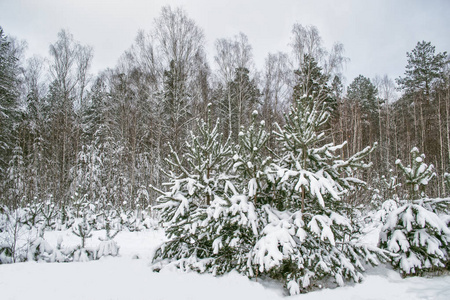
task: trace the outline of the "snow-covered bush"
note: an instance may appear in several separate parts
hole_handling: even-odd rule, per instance
[[[421,274],[425,271],[431,271],[441,269],[446,267],[450,260],[449,256],[450,246],[450,230],[447,225],[438,215],[418,204],[408,203],[391,212],[388,217],[382,229],[380,236],[380,246],[398,255],[393,257],[392,262],[393,266],[399,269],[403,275]]]
[[[141,209],[140,204],[137,204],[135,209],[124,207],[120,207],[117,212],[118,224],[116,221],[116,226],[120,227],[121,230],[136,231],[140,231],[146,228],[150,228],[152,223],[145,209]]]
[[[55,250],[44,238],[44,231],[49,228],[46,226],[53,221],[49,217],[45,223],[39,203],[35,205],[29,205],[23,209],[19,208],[11,211],[5,208],[0,216],[0,263],[11,263],[29,260],[52,262],[62,262],[71,261],[70,257],[73,253],[74,249],[61,249],[61,239]]]
[[[22,208],[11,210],[5,207],[0,207],[0,263],[7,263],[20,262],[29,260],[51,262],[60,262],[81,261],[97,259],[103,256],[118,256],[120,246],[112,239],[122,230],[131,230],[127,227],[123,226],[119,211],[125,212],[127,216],[134,216],[135,221],[134,230],[140,230],[144,228],[155,228],[159,226],[154,218],[150,216],[148,211],[136,208],[127,210],[120,208],[116,208],[111,205],[105,205],[101,208],[84,198],[74,202],[73,206],[66,205],[62,207],[50,201],[30,204]],[[44,236],[46,231],[58,230],[66,230],[67,226],[72,233],[80,238],[80,246],[62,246],[62,239],[55,245],[50,245]],[[92,237],[93,230],[105,230],[105,235],[98,245],[87,247],[85,242]]]
[[[26,214],[26,224],[31,227],[37,226],[37,225],[42,223],[43,221],[43,217],[41,211],[42,207],[42,203],[38,202],[36,198],[35,198],[33,203],[29,203],[25,208]]]
[[[53,202],[51,198],[43,203],[42,204],[41,209],[41,213],[44,224],[46,228],[53,229],[56,224],[56,217],[58,213],[58,209],[57,205]]]
[[[114,220],[115,214],[110,212],[115,212],[106,210],[103,214],[103,219],[105,226],[105,238],[99,238],[101,241],[96,250],[96,259],[100,258],[104,256],[117,256],[120,248],[117,244],[113,239],[120,231],[118,230],[112,233],[112,223]]]
[[[425,154],[419,155],[419,151],[416,147],[411,150],[411,156],[412,164],[405,168],[399,159],[395,162],[403,172],[406,178],[406,182],[410,187],[410,200],[401,201],[405,204],[390,212],[385,219],[380,235],[380,247],[391,251],[394,255],[392,259],[392,265],[400,271],[404,276],[411,275],[420,275],[422,273],[446,268],[449,262],[450,238],[450,230],[445,220],[448,213],[446,209],[447,201],[422,199],[417,201],[417,197],[425,197],[425,188],[430,180],[435,176],[433,169],[433,165],[428,165],[424,162]]]
[[[52,255],[54,251],[53,247],[43,238],[43,232],[41,231],[36,239],[30,243],[28,251],[28,260],[43,261],[51,261],[52,259]]]
[[[75,249],[68,247],[63,248],[62,246],[63,240],[62,236],[59,236],[57,240],[57,244],[47,261],[50,262],[68,262],[72,260]]]
[[[120,248],[114,240],[110,239],[108,240],[102,240],[96,249],[96,259],[98,259],[105,256],[117,256],[119,253],[119,248]]]
[[[401,183],[399,181],[397,176],[393,174],[392,168],[389,172],[389,176],[382,175],[381,178],[376,178],[369,189],[370,189],[372,193],[372,199],[371,203],[374,208],[378,208],[383,205],[386,200],[392,200],[398,202],[399,198],[397,190],[401,187]]]
[[[411,151],[411,160],[412,164],[405,167],[399,159],[396,160],[396,164],[402,171],[406,179],[406,184],[410,186],[410,190],[409,199],[416,199],[425,197],[425,189],[431,179],[437,175],[433,172],[434,167],[432,164],[428,165],[424,162],[425,156],[424,154],[419,154],[418,148],[414,147]]]
[[[67,206],[62,206],[58,207],[58,211],[55,222],[55,230],[62,231],[71,228],[71,227],[75,221],[76,216],[75,215],[75,208],[72,206],[65,205]]]
[[[95,259],[95,251],[85,248],[77,248],[73,253],[73,261],[76,262],[87,262]]]
[[[88,202],[83,202],[81,205],[81,209],[79,212],[80,217],[76,218],[74,223],[72,226],[72,233],[79,237],[81,240],[81,244],[73,253],[73,260],[83,262],[95,259],[95,250],[90,248],[86,248],[86,240],[92,237],[92,232],[95,216],[92,212],[94,206]]]
[[[0,222],[0,263],[12,263],[24,261],[27,259],[28,244],[34,240],[35,236],[30,230],[30,227],[26,223],[26,213],[24,209],[19,208],[14,210],[10,210],[5,207],[2,210]]]
[[[78,218],[72,227],[72,233],[81,238],[81,247],[84,248],[86,239],[92,237],[91,230],[92,232],[92,228],[88,221],[86,216],[81,217],[83,218]]]

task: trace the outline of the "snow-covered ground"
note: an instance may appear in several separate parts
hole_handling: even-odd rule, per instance
[[[316,299],[396,299],[400,300],[429,299],[450,299],[450,276],[431,278],[413,278],[403,279],[395,272],[384,267],[375,268],[366,272],[364,282],[360,284],[349,284],[343,288],[327,289],[286,298],[284,289],[274,283],[251,281],[235,272],[221,277],[214,277],[208,274],[184,273],[174,270],[163,269],[160,273],[153,272],[149,266],[153,248],[163,240],[163,231],[148,230],[140,232],[120,232],[115,239],[120,246],[120,257],[108,257],[85,263],[43,263],[31,262],[0,265],[0,299],[146,299],[190,299],[194,300],[249,299],[293,299],[309,300]],[[80,241],[68,231],[66,232],[47,232],[45,238],[51,245],[55,245],[59,235],[63,237],[63,245],[76,245]],[[87,246],[95,246],[103,232],[96,232],[92,238],[88,240]]]

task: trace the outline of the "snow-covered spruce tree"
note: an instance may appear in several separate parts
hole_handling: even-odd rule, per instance
[[[231,181],[226,181],[224,189],[224,194],[216,197],[209,207],[205,209],[205,217],[196,229],[195,234],[205,237],[205,248],[210,252],[209,256],[204,262],[203,266],[204,270],[215,275],[220,275],[235,270],[248,276],[253,277],[254,271],[254,267],[251,263],[251,256],[253,245],[257,242],[259,224],[258,215],[254,203],[254,198],[247,195],[246,191],[243,193],[238,191]]]
[[[198,134],[190,133],[190,141],[186,146],[187,152],[181,157],[172,150],[171,159],[166,159],[172,170],[166,172],[169,179],[167,192],[154,188],[161,195],[157,200],[157,205],[154,209],[159,212],[162,224],[166,229],[167,240],[155,253],[154,261],[162,264],[173,263],[178,267],[199,270],[204,270],[201,262],[197,268],[196,263],[212,256],[212,242],[210,238],[197,232],[197,228],[207,216],[206,209],[216,197],[222,197],[225,192],[225,185],[229,178],[226,174],[231,167],[232,148],[229,142],[221,143],[222,137],[219,129],[218,122],[213,126],[207,121],[199,120],[198,125]]]
[[[410,191],[409,198],[413,200],[425,197],[425,189],[431,179],[436,176],[434,171],[434,167],[432,164],[428,165],[424,162],[425,156],[424,154],[419,154],[418,148],[414,147],[411,151],[411,160],[412,164],[405,167],[398,158],[395,163],[400,169],[403,173],[406,179],[406,184],[410,187]]]
[[[381,181],[382,186],[381,187],[382,196],[384,200],[389,199],[393,199],[391,200],[398,201],[399,199],[399,195],[398,197],[397,191],[401,186],[401,184],[398,179],[398,176],[392,174],[394,170],[390,169],[389,172],[391,175],[388,177],[382,176]]]
[[[199,124],[199,136],[192,135],[191,148],[185,156],[190,173],[185,174],[172,180],[172,190],[159,198],[161,204],[157,207],[161,212],[162,219],[166,221],[168,240],[156,251],[155,263],[170,263],[182,269],[213,273],[217,275],[236,270],[251,277],[255,276],[254,267],[251,262],[251,253],[259,235],[259,223],[256,205],[265,200],[263,191],[267,188],[264,172],[260,171],[262,166],[268,167],[268,159],[262,159],[261,154],[267,140],[267,135],[262,124],[256,124],[256,113],[253,113],[253,123],[248,130],[240,132],[239,137],[240,142],[233,154],[231,146],[221,144],[221,138],[217,131],[217,125],[211,129],[204,121]],[[159,264],[155,264],[155,268],[159,268]]]
[[[214,200],[206,210],[206,217],[201,223],[197,230],[199,234],[206,236],[212,241],[211,248],[212,255],[206,269],[214,274],[222,274],[234,270],[251,277],[257,276],[257,266],[252,263],[252,255],[254,246],[260,236],[261,221],[259,207],[268,202],[270,189],[267,178],[271,158],[263,155],[267,152],[266,146],[268,135],[264,128],[264,122],[257,123],[257,114],[255,110],[252,114],[252,122],[246,130],[242,128],[238,135],[239,142],[234,151],[232,172],[233,176],[226,180],[223,192],[220,196],[216,196]]]
[[[356,169],[369,166],[362,161],[373,149],[369,147],[345,161],[333,153],[342,147],[323,143],[324,135],[323,129],[329,115],[325,102],[311,95],[297,98],[283,128],[278,126],[277,136],[281,151],[276,155],[274,163],[263,155],[267,137],[262,124],[256,124],[256,113],[251,127],[239,134],[239,142],[230,165],[231,149],[226,152],[213,150],[225,148],[218,137],[211,139],[218,127],[206,131],[207,123],[200,124],[201,135],[192,137],[188,153],[184,156],[186,160],[183,164],[175,152],[170,162],[178,171],[178,176],[171,174],[170,192],[160,192],[158,209],[165,224],[168,240],[155,252],[155,270],[168,262],[182,269],[221,274],[234,269],[250,277],[267,276],[283,281],[292,295],[320,285],[319,281],[333,277],[340,286],[347,279],[360,280],[364,259],[377,264],[375,250],[360,244],[351,239],[352,227],[345,215],[346,210],[342,199],[355,185],[364,183],[350,176]],[[211,157],[222,157],[216,165],[209,164]],[[208,173],[206,165],[215,166]],[[215,141],[213,146],[207,146],[210,140]],[[214,181],[213,189],[206,183]],[[211,149],[206,152],[197,149]]]
[[[119,252],[119,247],[115,241],[113,240],[117,235],[120,231],[116,229],[114,233],[112,228],[114,220],[116,217],[116,213],[111,204],[105,205],[101,216],[103,220],[104,224],[105,232],[105,238],[100,238],[99,236],[100,241],[101,241],[96,250],[96,258],[100,258],[103,256],[107,256],[109,255],[113,256],[117,256]]]
[[[346,160],[342,160],[334,153],[345,145],[324,144],[325,133],[324,128],[330,116],[326,97],[317,96],[316,91],[300,96],[297,89],[290,112],[285,118],[285,127],[277,127],[275,134],[281,147],[281,152],[272,165],[272,171],[268,177],[272,185],[271,205],[263,205],[261,216],[265,225],[262,231],[262,235],[254,247],[252,263],[258,266],[259,272],[282,280],[292,295],[322,286],[321,282],[333,278],[338,285],[344,285],[344,280],[351,279],[357,282],[361,280],[364,261],[378,263],[376,254],[383,256],[382,252],[359,243],[352,239],[353,227],[345,214],[347,210],[343,199],[354,187],[365,183],[351,176],[355,170],[369,166],[363,160],[374,148],[368,147]]]
[[[438,214],[439,207],[442,203],[442,200],[422,199],[416,198],[425,196],[425,188],[430,180],[435,176],[433,169],[433,165],[427,165],[424,161],[424,154],[419,155],[419,150],[415,147],[411,151],[412,166],[404,167],[400,160],[395,161],[403,172],[406,178],[406,182],[410,187],[410,199],[403,205],[390,213],[383,226],[380,235],[380,247],[384,248],[397,255],[392,258],[392,263],[395,268],[399,269],[403,276],[412,275],[419,275],[425,272],[436,271],[448,267],[450,259],[449,257],[450,247],[450,230],[445,221],[448,217],[448,212],[443,215]]]
[[[84,262],[95,259],[95,250],[88,247],[86,247],[86,240],[92,237],[92,231],[95,220],[95,213],[94,215],[95,206],[88,201],[84,198],[77,201],[80,206],[80,211],[78,212],[78,216],[72,226],[72,233],[77,236],[81,239],[81,244],[78,248],[74,250],[73,255],[73,260],[76,261]]]
[[[379,208],[383,202],[389,199],[390,200],[399,201],[398,190],[402,185],[399,181],[398,176],[394,174],[394,169],[389,169],[386,175],[377,176],[373,179],[370,187],[368,188],[371,193],[371,203],[374,208]]]
[[[239,133],[238,145],[233,158],[233,173],[237,175],[237,183],[242,191],[246,190],[248,195],[254,203],[255,206],[265,203],[270,196],[266,194],[270,187],[266,185],[270,183],[267,179],[267,171],[270,165],[272,158],[263,154],[270,154],[270,150],[266,146],[270,135],[265,130],[265,122],[261,121],[258,125],[257,119],[258,113],[255,109],[252,114],[252,122],[247,130],[242,129]]]
[[[55,226],[56,222],[56,218],[59,209],[57,205],[54,203],[52,195],[50,195],[49,199],[48,199],[42,204],[40,212],[43,220],[45,228],[51,229]]]
[[[35,197],[34,202],[30,203],[25,207],[26,215],[26,219],[25,223],[30,227],[38,227],[36,226],[43,222],[43,217],[42,219],[41,210],[43,205],[44,204],[37,201],[37,197],[36,199]]]

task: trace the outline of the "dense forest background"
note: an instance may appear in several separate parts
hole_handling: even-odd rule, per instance
[[[49,45],[49,59],[34,57],[24,60],[25,43],[11,37],[0,29],[0,203],[12,207],[24,206],[32,202],[50,201],[63,206],[84,198],[99,203],[132,208],[151,206],[156,198],[151,186],[160,187],[166,180],[170,167],[166,159],[172,151],[182,153],[189,135],[198,131],[196,119],[218,119],[223,138],[237,143],[240,131],[251,123],[256,109],[258,121],[264,121],[268,132],[272,131],[276,123],[282,125],[298,86],[308,86],[311,93],[317,93],[326,98],[332,113],[331,121],[326,125],[326,142],[347,143],[340,153],[345,159],[377,142],[377,148],[370,156],[373,167],[356,175],[367,181],[369,185],[350,200],[362,205],[393,197],[408,198],[408,189],[395,162],[398,158],[406,165],[411,162],[410,151],[414,146],[426,155],[426,163],[434,165],[436,176],[428,185],[427,194],[432,197],[449,197],[450,147],[450,62],[447,52],[437,54],[431,42],[420,41],[407,55],[408,62],[403,77],[393,79],[385,76],[370,79],[360,75],[347,86],[343,85],[343,69],[347,61],[342,44],[337,43],[330,49],[325,49],[316,26],[293,25],[290,49],[268,55],[263,69],[257,69],[252,58],[252,48],[245,34],[216,40],[213,64],[209,65],[205,52],[205,39],[202,29],[180,9],[164,7],[151,30],[138,32],[135,41],[121,57],[116,67],[92,75],[90,68],[94,52],[92,47],[80,44],[67,30],[61,30],[53,44]],[[277,155],[276,137],[271,136],[267,146],[268,154]]]

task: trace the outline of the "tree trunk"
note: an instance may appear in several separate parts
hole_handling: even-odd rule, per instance
[[[442,185],[442,189],[444,196],[446,193],[446,189],[444,175],[445,171],[445,167],[444,160],[445,162],[444,149],[444,144],[442,131],[443,131],[441,120],[441,96],[442,95],[438,94],[438,120],[439,126],[440,156],[440,161],[441,165],[440,168],[441,178],[440,178]],[[438,189],[439,197],[441,197],[440,189]]]

